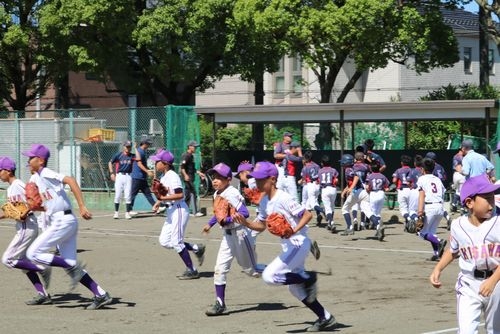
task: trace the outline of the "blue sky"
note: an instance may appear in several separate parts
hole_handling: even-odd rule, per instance
[[[478,12],[478,6],[476,2],[474,1],[471,2],[471,3],[465,6],[465,10],[476,13]]]

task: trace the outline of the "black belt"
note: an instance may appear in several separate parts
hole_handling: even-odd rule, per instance
[[[225,233],[228,235],[232,235],[232,233],[231,229],[224,229]]]
[[[481,270],[475,269],[474,272],[474,278],[481,279],[486,279],[490,277],[493,273],[495,271],[489,270]]]
[[[63,215],[68,215],[72,214],[72,210],[70,209],[66,210],[65,209],[63,213],[65,214]]]
[[[425,202],[425,204],[442,204],[442,202]]]

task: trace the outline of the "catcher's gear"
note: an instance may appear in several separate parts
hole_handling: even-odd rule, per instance
[[[244,188],[243,192],[244,194],[245,199],[252,204],[257,205],[259,205],[261,199],[263,195],[264,194],[257,189],[255,187],[254,189],[248,188]]]
[[[26,203],[22,202],[5,202],[1,207],[2,210],[6,218],[11,218],[17,220],[23,220],[27,217],[30,212],[30,209]]]
[[[228,216],[232,216],[236,211],[235,209],[224,197],[220,196],[216,196],[214,200],[214,206],[213,204],[214,211],[214,215],[216,219],[219,224],[224,225],[225,221]]]
[[[415,232],[417,233],[421,231],[423,229],[425,221],[425,216],[419,216],[416,221],[415,224]]]
[[[274,212],[269,215],[266,220],[266,225],[269,232],[273,234],[282,238],[288,238],[294,234],[293,229],[286,219],[282,214]]]
[[[35,211],[44,211],[43,204],[43,200],[41,195],[39,192],[38,186],[34,182],[30,182],[26,184],[25,189],[26,202],[30,210]]]
[[[158,199],[159,198],[168,194],[168,190],[167,187],[164,186],[159,179],[155,178],[154,178],[151,185],[151,190],[155,195]]]

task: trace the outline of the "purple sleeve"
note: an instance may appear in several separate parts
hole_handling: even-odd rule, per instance
[[[212,227],[217,223],[217,220],[215,216],[216,215],[212,216],[208,223],[209,226]]]
[[[246,206],[243,204],[244,205],[240,205],[239,209],[236,211],[240,214],[246,218],[250,217],[249,216],[249,212]],[[233,222],[233,221],[232,217],[228,216],[225,220],[225,223],[229,224]]]

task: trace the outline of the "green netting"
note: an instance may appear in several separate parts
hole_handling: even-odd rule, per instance
[[[179,106],[169,105],[165,107],[166,109],[166,122],[167,126],[166,137],[167,148],[174,154],[175,158],[176,170],[179,171],[179,165],[182,154],[186,151],[188,142],[194,140],[198,143],[200,143],[200,130],[198,122],[197,115],[193,106]],[[194,155],[195,165],[198,170],[201,164],[201,151],[198,149]],[[198,189],[199,183],[199,178],[197,177],[195,181],[196,189]]]

